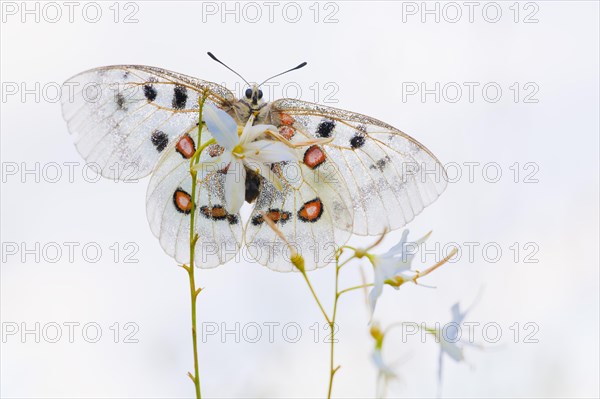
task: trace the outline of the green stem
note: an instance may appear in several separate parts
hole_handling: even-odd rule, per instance
[[[305,271],[301,269],[301,273],[308,286],[311,293],[331,330],[330,362],[330,367],[328,391],[327,399],[330,399],[333,383],[333,378],[335,373],[339,368],[339,366],[334,368],[333,364],[334,360],[334,351],[335,337],[334,335],[335,319],[337,312],[337,307],[338,295],[337,291],[338,287],[338,281],[339,269],[336,257],[336,276],[335,280],[336,294],[334,301],[333,315],[331,319],[330,319],[320,301]]]
[[[307,284],[310,290],[312,295],[317,303],[318,306],[328,324],[331,324],[331,321],[324,309],[308,277],[305,271],[302,271],[301,273]]]
[[[339,291],[339,295],[355,290],[361,289],[373,286],[375,284],[370,283],[369,284],[365,284],[351,287]]]
[[[192,262],[190,262],[192,266],[188,268],[189,279],[190,285],[191,301],[192,323],[193,354],[194,358],[194,373],[193,377],[189,372],[188,374],[192,380],[195,386],[196,398],[201,399],[200,381],[198,359],[197,329],[196,316],[196,310],[197,296],[201,290],[196,288],[195,284],[194,271],[195,267]],[[190,259],[193,261],[193,254]]]
[[[355,258],[354,257],[353,255],[352,257],[351,257],[347,259],[338,266],[336,264],[336,268],[340,269],[350,261]]]
[[[332,391],[334,375],[339,370],[340,366],[334,367],[334,359],[335,337],[335,324],[337,313],[337,307],[340,294],[338,290],[339,288],[339,272],[341,268],[348,260],[340,265],[339,262],[339,257],[340,256],[336,257],[335,282],[335,292],[333,308],[332,318],[329,324],[331,332],[330,359],[330,373],[329,380],[328,393],[327,398],[330,399]]]
[[[184,265],[189,277],[191,304],[192,331],[194,366],[194,375],[188,373],[194,384],[197,399],[201,399],[200,378],[199,372],[198,355],[197,332],[196,311],[197,297],[201,290],[200,288],[196,288],[195,275],[195,248],[199,237],[195,230],[195,222],[197,178],[197,171],[193,168],[199,161],[201,152],[209,145],[208,141],[205,145],[201,145],[192,157],[190,161],[190,175],[192,180],[191,197],[190,226],[190,232],[189,236],[190,246],[190,262],[188,267]],[[205,94],[199,101],[199,117],[197,143],[200,145],[203,126],[202,111],[206,96]]]

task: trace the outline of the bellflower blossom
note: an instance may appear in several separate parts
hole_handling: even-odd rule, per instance
[[[239,134],[239,129],[235,120],[224,111],[211,104],[205,104],[203,114],[203,118],[211,135],[223,149],[222,153],[209,160],[199,162],[196,168],[200,172],[199,179],[203,179],[216,168],[226,170],[225,187],[225,202],[227,211],[233,214],[237,213],[244,202],[245,194],[246,166],[254,170],[273,183],[276,187],[281,185],[276,182],[270,169],[270,164],[288,161],[298,161],[298,156],[292,148],[280,141],[268,139],[264,135],[267,131],[278,132],[277,126],[263,124],[253,125],[255,116],[251,116]],[[265,165],[266,168],[255,167]]]

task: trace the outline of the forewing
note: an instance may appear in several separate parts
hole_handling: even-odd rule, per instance
[[[181,137],[177,142],[173,141],[166,149],[151,177],[146,197],[147,216],[152,231],[167,254],[173,257],[180,263],[189,263],[192,183],[190,173],[190,158],[197,147],[196,131]],[[195,250],[195,262],[198,267],[211,268],[225,263],[235,255],[241,246],[242,238],[242,225],[239,214],[232,215],[226,211],[223,188],[225,174],[216,172],[197,184],[195,214],[195,230],[199,237]],[[202,137],[203,144],[210,138],[208,131],[204,129]],[[208,151],[204,151],[201,160],[209,159]]]
[[[195,127],[198,121],[198,99],[205,91],[208,95],[207,101],[227,110],[235,100],[233,94],[220,85],[162,69],[146,66],[122,65],[105,67],[89,70],[72,77],[63,84],[61,100],[64,118],[75,140],[76,148],[87,162],[97,164],[104,177],[122,180],[131,180],[143,177],[150,173],[163,152],[170,143]]]
[[[347,185],[354,207],[353,232],[360,235],[377,235],[387,230],[394,230],[402,227],[409,222],[427,206],[436,200],[447,186],[447,178],[444,168],[432,153],[421,144],[411,137],[389,125],[370,117],[338,109],[292,99],[282,99],[271,104],[270,122],[279,127],[282,134],[292,136],[292,141],[306,140],[308,138],[328,138],[332,141],[322,146],[327,158],[335,163]]]
[[[291,271],[296,270],[290,261],[290,251],[288,243],[304,258],[306,270],[312,270],[334,262],[336,250],[348,240],[352,229],[352,207],[349,201],[349,194],[341,177],[334,168],[329,172],[326,167],[313,170],[301,164],[278,164],[280,171],[279,175],[284,178],[284,185],[280,191],[264,178],[261,182],[261,189],[250,219],[246,225],[245,234],[246,252],[260,263],[276,271]],[[287,240],[285,243],[263,219],[269,217]]]

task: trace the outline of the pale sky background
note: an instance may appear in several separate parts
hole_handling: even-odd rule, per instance
[[[217,15],[204,15],[201,1],[122,3],[116,24],[113,2],[99,2],[102,15],[98,23],[87,22],[77,7],[71,24],[65,7],[60,22],[50,23],[55,11],[47,8],[39,23],[3,9],[1,44],[2,107],[1,111],[2,205],[2,254],[0,307],[3,332],[10,326],[63,325],[63,336],[58,343],[35,342],[33,335],[7,335],[1,345],[0,395],[9,397],[192,397],[194,387],[185,374],[192,369],[188,277],[161,249],[145,221],[145,194],[148,178],[132,185],[103,180],[92,184],[82,178],[83,161],[73,146],[52,88],[78,72],[98,66],[129,63],[157,66],[235,87],[237,77],[204,55],[210,50],[254,82],[307,60],[309,66],[276,81],[300,86],[302,98],[367,114],[396,126],[422,142],[443,162],[461,164],[463,176],[408,226],[414,239],[433,229],[428,249],[448,243],[480,243],[471,262],[466,255],[423,280],[437,289],[407,286],[397,292],[386,286],[375,316],[384,326],[399,321],[448,322],[454,302],[469,306],[483,288],[482,297],[466,320],[482,323],[498,322],[503,336],[497,344],[486,343],[479,328],[474,336],[486,349],[466,349],[467,365],[445,361],[443,394],[448,397],[564,396],[599,397],[598,153],[599,138],[599,11],[597,2],[542,1],[518,4],[518,23],[513,2],[497,2],[502,12],[498,23],[487,22],[483,15],[484,1],[474,11],[472,24],[468,19],[468,8],[459,2],[463,18],[453,24],[454,10],[437,3],[445,13],[437,24],[433,15],[407,14],[401,3],[363,1],[297,4],[302,13],[298,22],[290,23],[294,10],[280,2],[269,23],[268,9],[261,1],[262,20],[251,24],[254,11],[239,3],[240,22],[230,15],[221,23],[221,2],[205,4],[204,11],[217,8]],[[199,285],[206,288],[198,300],[198,320],[233,329],[236,323],[278,323],[273,344],[264,335],[259,343],[236,342],[231,334],[223,344],[218,334],[199,345],[202,388],[207,397],[322,397],[326,391],[329,345],[313,342],[312,324],[323,321],[300,275],[276,273],[250,262],[242,261],[198,273]],[[369,358],[372,342],[368,334],[368,312],[358,291],[340,300],[337,362],[342,365],[333,387],[335,397],[373,397],[376,374]],[[397,359],[402,382],[391,386],[390,397],[435,397],[438,347],[431,340],[423,344],[414,339],[403,345],[396,334],[387,339],[384,356],[391,361]],[[78,241],[74,262],[69,262],[67,246],[56,264],[43,260],[6,254],[6,245],[24,243],[28,247]],[[414,95],[403,100],[403,90],[413,82],[431,87],[457,82],[464,95],[457,103]],[[330,310],[333,267],[309,274]],[[20,173],[23,168],[34,168],[37,161],[52,179],[47,163],[62,164],[62,177],[55,183]],[[88,343],[82,337],[81,326],[94,321],[103,329],[99,343]],[[294,322],[302,328],[302,338],[295,344],[282,339],[281,325]],[[359,266],[371,273],[367,264],[355,264],[343,272],[342,286],[360,283]],[[80,249],[93,241],[104,251],[98,263],[85,262]],[[481,248],[487,243],[497,243],[503,253],[496,263],[485,261]],[[491,81],[503,90],[497,103],[486,101],[480,88]],[[482,166],[496,162],[503,173],[496,184],[484,180]],[[36,82],[47,89],[45,98],[20,97],[21,84],[34,89]],[[126,322],[136,323],[138,343],[124,343]],[[525,343],[524,323],[535,323],[537,343]],[[139,263],[124,263],[128,241],[140,248],[133,256]],[[379,250],[384,251],[400,239],[401,230],[389,235]],[[80,323],[70,344],[64,323]],[[464,82],[479,82],[471,103]],[[479,162],[471,183],[465,162]],[[77,162],[71,183],[64,162]],[[116,241],[121,251],[116,263],[110,248]],[[520,325],[519,343],[514,343],[512,325]],[[115,344],[112,326],[118,321],[120,336]],[[122,23],[125,16],[133,12],[137,23]],[[535,264],[523,261],[536,247]],[[520,171],[516,184],[512,167],[517,161]],[[535,103],[524,103],[525,96],[534,92]],[[403,5],[406,12],[422,4],[418,2]],[[20,93],[8,95],[6,89],[16,85]],[[530,171],[538,183],[524,183]],[[352,242],[366,246],[371,240],[356,239]],[[487,6],[487,19],[496,16]],[[327,15],[338,22],[323,23]],[[521,249],[515,259],[514,242]],[[280,85],[273,97],[282,97]]]

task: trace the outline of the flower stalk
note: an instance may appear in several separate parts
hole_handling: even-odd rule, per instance
[[[342,247],[336,254],[335,277],[335,292],[332,316],[330,318],[325,310],[309,279],[304,266],[304,259],[295,249],[264,211],[261,213],[268,226],[277,234],[280,239],[288,245],[291,253],[290,260],[296,269],[300,272],[321,312],[331,331],[329,370],[329,378],[327,394],[327,398],[330,399],[333,386],[333,381],[335,374],[340,368],[340,366],[334,366],[335,330],[335,323],[337,312],[337,306],[340,295],[338,291],[339,272],[342,266],[355,256],[339,264],[339,258],[342,252]]]
[[[187,374],[194,384],[195,388],[196,398],[201,399],[201,393],[198,354],[197,331],[197,298],[202,289],[196,288],[195,271],[195,250],[197,242],[199,238],[195,228],[196,199],[197,187],[197,171],[194,166],[198,164],[201,153],[206,148],[209,143],[200,146],[202,133],[204,125],[202,114],[205,101],[208,93],[205,93],[199,100],[199,119],[197,137],[197,142],[199,147],[190,160],[190,175],[192,180],[191,199],[190,224],[190,233],[189,237],[190,245],[190,260],[189,265],[183,265],[183,268],[187,271],[189,279],[191,306],[192,332],[193,353],[194,365],[194,373],[189,372]]]
[[[339,286],[339,273],[342,266],[348,262],[351,258],[340,264],[339,259],[344,249],[340,249],[336,254],[335,277],[335,292],[332,316],[331,320],[329,324],[331,332],[330,351],[330,369],[329,380],[328,393],[327,398],[330,399],[332,391],[333,385],[334,376],[341,366],[339,365],[334,367],[335,336],[335,323],[337,314],[337,310],[338,302],[340,297]]]

